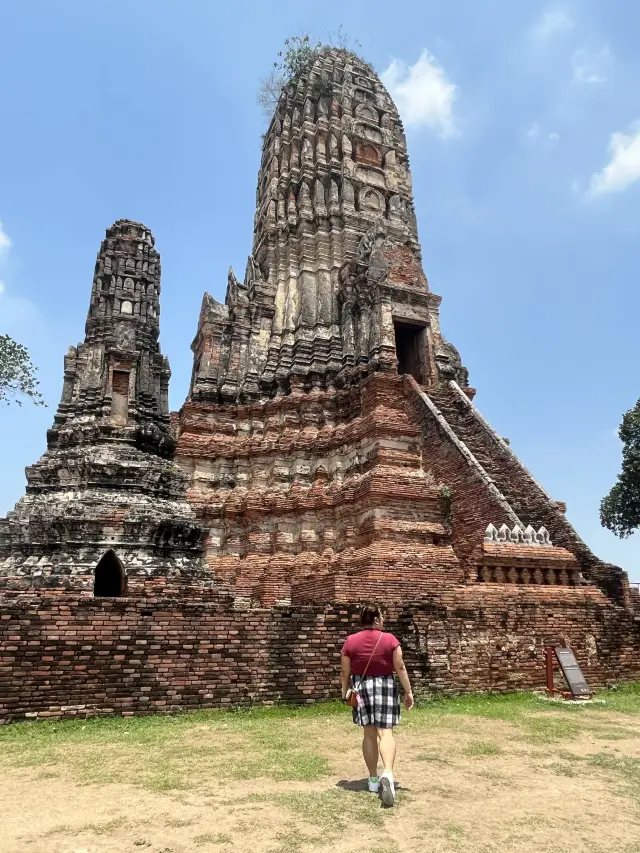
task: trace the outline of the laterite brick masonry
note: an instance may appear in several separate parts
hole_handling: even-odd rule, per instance
[[[100,600],[70,596],[43,597],[22,595],[4,604],[0,622],[0,718],[4,721],[28,718],[166,713],[203,708],[220,708],[274,702],[307,703],[339,696],[339,649],[346,635],[356,628],[357,607],[280,607],[236,612],[225,602],[189,603],[168,599],[139,602],[125,599]],[[599,686],[640,677],[637,650],[640,628],[632,615],[603,604],[600,597],[576,592],[561,604],[545,589],[495,589],[489,594],[470,594],[445,604],[410,603],[390,610],[388,628],[400,637],[411,676],[419,689],[444,694],[483,690],[505,691],[544,686],[544,644],[561,642],[573,646],[590,683]]]

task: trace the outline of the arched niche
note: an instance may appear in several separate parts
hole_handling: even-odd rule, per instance
[[[354,92],[354,97],[356,101],[361,103],[370,102],[374,100],[374,94],[370,91],[365,90],[356,88]]]
[[[383,196],[376,190],[365,186],[360,193],[360,210],[384,211],[385,204]]]
[[[382,166],[382,154],[379,148],[375,145],[361,140],[356,140],[356,154],[355,158],[356,162],[361,163],[379,168]]]
[[[355,112],[356,117],[373,123],[378,124],[379,120],[378,113],[374,107],[366,103],[361,103],[356,107]]]
[[[120,597],[124,595],[125,591],[125,574],[123,566],[119,559],[113,550],[108,550],[100,560],[95,568],[94,579],[94,588],[93,592],[95,597]]]

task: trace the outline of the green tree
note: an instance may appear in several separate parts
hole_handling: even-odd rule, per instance
[[[635,406],[624,414],[618,435],[623,443],[621,472],[615,484],[609,493],[601,502],[600,515],[602,525],[621,538],[626,538],[640,527],[640,399]]]
[[[39,382],[36,378],[36,369],[31,361],[29,354],[26,348],[5,334],[0,336],[0,405],[7,405],[14,402],[21,406],[20,396],[28,397],[37,405],[46,405],[38,389]]]
[[[308,70],[323,47],[323,43],[319,41],[312,42],[310,35],[306,33],[300,36],[293,36],[285,40],[283,49],[278,52],[278,60],[273,63],[273,68],[270,74],[261,80],[257,99],[266,119],[270,121],[277,106],[284,87]],[[329,34],[327,45],[338,49],[355,56],[349,35],[340,26],[337,31]],[[328,79],[315,82],[313,94],[317,97],[326,97],[334,94],[332,84]],[[360,44],[356,39],[353,46],[360,48]]]
[[[285,39],[284,49],[278,52],[279,59],[274,63],[272,72],[265,78],[261,82],[258,94],[258,102],[266,119],[270,120],[277,105],[284,86],[294,79],[311,65],[320,47],[320,43],[312,44],[308,34]]]

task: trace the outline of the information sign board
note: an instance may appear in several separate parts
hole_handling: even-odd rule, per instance
[[[582,697],[593,695],[591,690],[590,690],[573,652],[570,648],[562,647],[555,647],[555,654],[571,692],[573,696]]]

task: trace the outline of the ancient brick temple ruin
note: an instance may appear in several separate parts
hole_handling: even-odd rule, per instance
[[[571,644],[590,681],[601,684],[640,675],[638,603],[622,570],[597,560],[564,517],[564,505],[547,494],[475,407],[466,369],[439,329],[440,297],[431,292],[422,267],[405,136],[395,105],[371,67],[346,50],[326,49],[285,89],[265,137],[259,174],[253,249],[242,281],[230,270],[225,305],[205,294],[193,343],[194,364],[188,398],[179,413],[168,413],[169,364],[159,351],[160,263],[150,231],[140,224],[121,219],[108,230],[98,255],[84,342],[65,356],[63,393],[43,457],[27,471],[27,493],[0,524],[0,717],[144,713],[262,701],[309,701],[336,695],[337,650],[362,601],[375,599],[388,604],[391,629],[401,637],[414,678],[421,688],[446,692],[537,687],[544,682],[543,648],[550,643]]]
[[[188,480],[173,459],[175,448],[168,408],[169,364],[159,350],[160,261],[150,231],[140,224],[121,221],[108,230],[97,259],[83,345],[71,347],[65,359],[62,398],[47,438],[48,452],[27,471],[27,493],[6,520],[0,520],[0,583],[11,588],[58,588],[93,591],[97,595],[139,594],[168,586],[184,586],[195,582],[211,586],[211,576],[203,569],[201,557],[206,534],[186,498]]]

